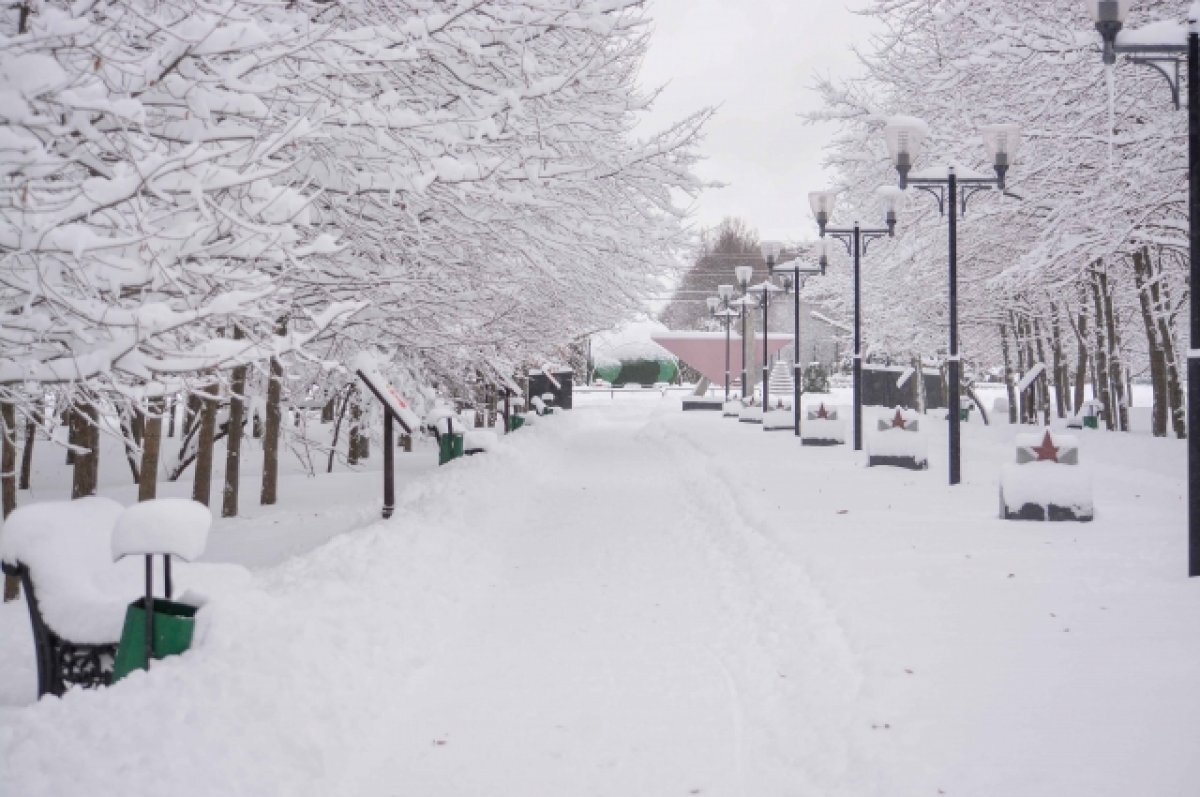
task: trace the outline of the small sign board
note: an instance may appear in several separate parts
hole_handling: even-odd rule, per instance
[[[377,368],[361,360],[356,360],[356,373],[378,399],[393,418],[400,423],[406,434],[410,434],[420,427],[420,420],[403,396],[383,375]]]

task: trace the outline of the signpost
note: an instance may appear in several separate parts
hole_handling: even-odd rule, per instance
[[[420,426],[419,418],[398,390],[390,384],[369,356],[361,355],[355,361],[354,365],[356,374],[366,385],[384,407],[384,465],[383,469],[384,483],[384,493],[382,517],[386,519],[392,516],[395,506],[394,469],[395,440],[393,422],[399,423],[405,434],[412,435]]]

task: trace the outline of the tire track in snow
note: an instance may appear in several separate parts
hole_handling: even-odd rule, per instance
[[[750,700],[753,743],[760,755],[768,748],[780,771],[773,780],[790,779],[789,794],[859,795],[876,790],[866,753],[856,740],[866,722],[857,703],[863,682],[862,668],[835,614],[801,562],[786,552],[773,538],[774,532],[742,492],[730,487],[743,479],[722,461],[726,452],[704,448],[693,436],[672,427],[673,412],[660,410],[638,434],[670,454],[677,481],[686,488],[691,528],[708,549],[708,555],[719,572],[726,605],[740,617],[724,656],[737,657],[737,645],[755,646],[763,660],[739,670],[743,681],[737,689]]]

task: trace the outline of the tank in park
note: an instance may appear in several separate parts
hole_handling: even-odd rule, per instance
[[[915,370],[907,367],[864,364],[862,370],[863,404],[867,406],[900,407],[912,408],[917,406],[917,380]],[[938,409],[947,407],[946,386],[939,370],[926,368],[922,376],[924,383],[927,409]]]
[[[632,384],[648,386],[663,382],[672,383],[679,378],[679,368],[674,358],[647,359],[643,358],[613,361],[603,364],[597,364],[593,372],[595,378],[617,386]]]

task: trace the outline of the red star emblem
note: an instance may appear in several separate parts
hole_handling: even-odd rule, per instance
[[[898,408],[892,421],[892,428],[898,428],[902,430],[906,428],[906,422],[900,410]]]
[[[821,403],[817,412],[816,417],[820,419],[828,419],[828,412],[824,404]]]
[[[1058,448],[1053,445],[1053,442],[1049,431],[1046,431],[1044,438],[1040,446],[1031,447],[1031,449],[1037,456],[1037,461],[1047,461],[1058,462]]]

